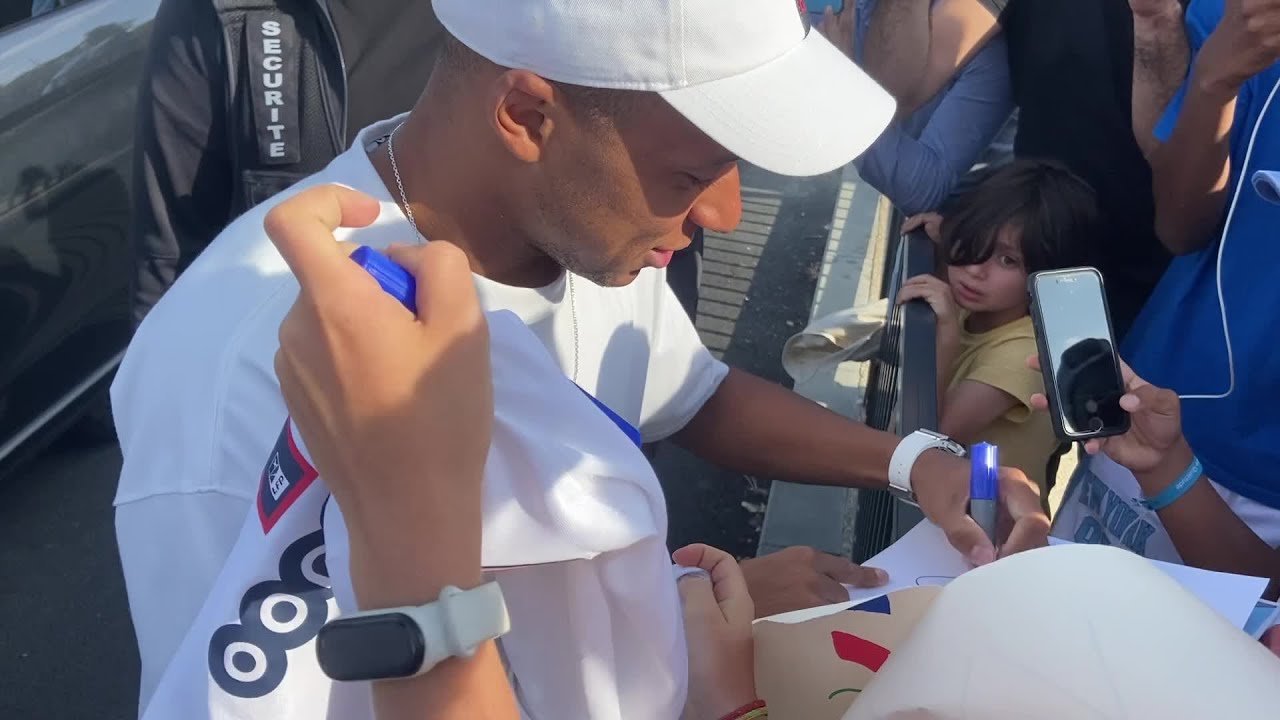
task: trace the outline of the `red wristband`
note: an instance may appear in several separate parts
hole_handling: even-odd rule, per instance
[[[753,713],[753,711],[762,710],[766,707],[766,703],[763,699],[758,699],[731,712],[722,717],[720,720],[740,720]],[[758,715],[752,715],[752,717],[758,717]]]

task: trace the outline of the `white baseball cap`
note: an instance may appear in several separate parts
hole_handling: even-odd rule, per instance
[[[465,46],[500,66],[528,70],[552,81],[597,88],[656,92],[705,134],[745,161],[773,172],[796,177],[821,174],[843,166],[861,154],[882,132],[896,111],[893,98],[809,24],[802,0],[432,0],[436,14],[443,26]]]

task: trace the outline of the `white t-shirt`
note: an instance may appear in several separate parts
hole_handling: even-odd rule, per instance
[[[261,228],[263,217],[272,200],[234,222],[177,282],[141,325],[111,389],[124,463],[116,503],[121,555],[143,662],[142,707],[208,597],[243,595],[248,587],[231,588],[229,553],[259,519],[253,505],[286,414],[273,371],[278,326],[296,296],[297,284]],[[649,442],[683,428],[716,389],[728,370],[705,349],[660,271],[648,269],[626,288],[603,288],[576,278],[571,309],[564,280],[542,289],[511,288],[476,279],[486,310],[509,309],[527,324],[562,373],[573,372],[575,313],[578,327],[578,384],[638,428]],[[339,234],[340,239],[380,248],[417,237],[367,158],[363,146],[394,128],[396,119],[366,129],[347,152],[294,189],[335,181],[373,195],[382,202],[382,213],[372,226]],[[232,498],[244,503],[236,529],[201,527],[202,510],[228,517],[226,506]],[[561,411],[559,405],[511,416],[532,425]],[[591,544],[608,547],[610,524],[602,519]],[[263,579],[279,579],[277,562],[256,562]],[[553,517],[550,530],[566,538],[590,528],[557,526]],[[602,590],[581,600],[607,604],[612,596]],[[520,580],[520,584],[540,585],[550,574]],[[495,379],[506,361],[495,353]],[[546,618],[546,628],[572,618]],[[508,601],[520,604],[514,581]],[[524,691],[532,691],[530,678],[519,677]],[[566,477],[566,487],[581,483],[581,478]],[[529,388],[530,397],[537,398],[541,388]],[[185,520],[175,523],[174,506]],[[541,426],[527,431],[540,437]],[[523,609],[513,608],[517,623]],[[630,457],[623,464],[634,473]]]
[[[1102,453],[1083,460],[1071,477],[1060,508],[1053,518],[1051,536],[1080,544],[1100,544],[1120,546],[1149,559],[1184,564],[1171,537],[1156,513],[1141,504],[1142,491],[1132,472]],[[1210,480],[1210,484],[1237,516],[1270,547],[1280,547],[1280,512],[1225,488]]]

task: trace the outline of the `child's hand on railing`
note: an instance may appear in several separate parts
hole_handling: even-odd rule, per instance
[[[912,300],[922,300],[929,304],[936,316],[937,342],[939,350],[957,348],[960,337],[960,322],[956,304],[950,286],[942,280],[932,275],[925,274],[910,278],[899,288],[897,295],[897,304],[901,305]]]

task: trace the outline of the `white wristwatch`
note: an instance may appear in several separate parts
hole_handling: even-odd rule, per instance
[[[909,434],[900,441],[891,458],[888,475],[890,493],[906,502],[917,504],[916,496],[911,484],[911,476],[914,465],[921,454],[928,450],[939,449],[963,458],[966,452],[963,446],[942,434],[922,429]]]
[[[329,678],[340,681],[386,680],[421,675],[449,657],[470,657],[482,643],[500,637],[510,630],[510,621],[501,590],[496,582],[489,582],[469,590],[448,586],[441,591],[438,601],[415,607],[403,607],[361,612],[337,618],[322,627],[317,637],[316,651],[320,666]]]

